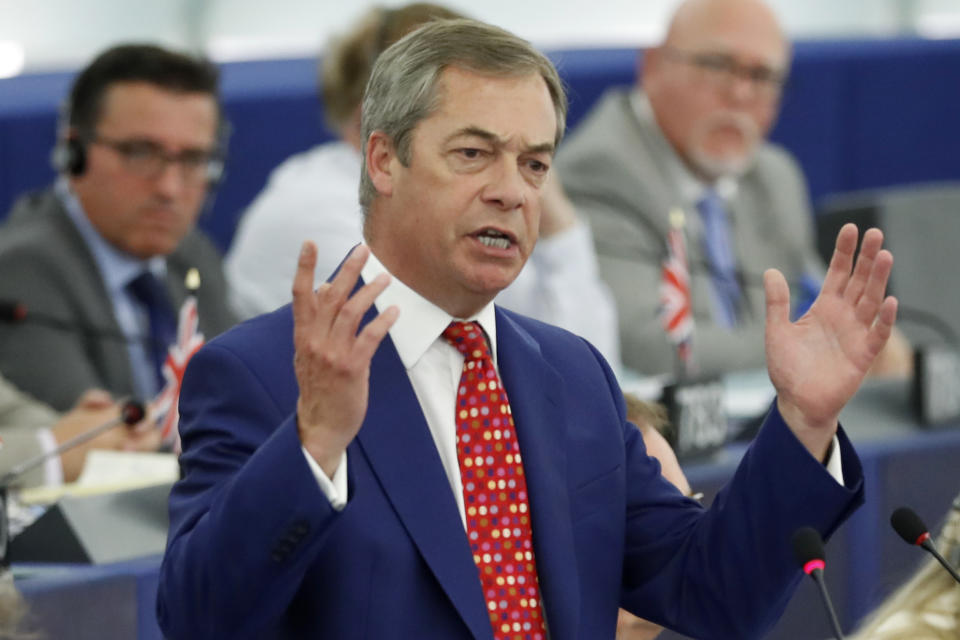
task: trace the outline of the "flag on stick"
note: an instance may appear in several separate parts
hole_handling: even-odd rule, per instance
[[[176,342],[170,346],[162,370],[165,381],[164,387],[151,404],[151,414],[156,417],[157,424],[161,431],[163,443],[179,454],[180,448],[180,441],[178,429],[179,416],[178,403],[184,375],[189,360],[204,345],[204,336],[199,330],[199,320],[196,295],[188,295],[180,309],[178,323]],[[199,285],[199,276],[195,269],[191,269],[187,276],[187,288],[195,292]]]
[[[666,237],[667,254],[662,264],[662,276],[660,290],[660,320],[670,342],[676,346],[678,358],[684,374],[692,374],[692,344],[694,329],[691,288],[684,232],[684,215],[682,209],[676,208],[670,212],[670,229]]]

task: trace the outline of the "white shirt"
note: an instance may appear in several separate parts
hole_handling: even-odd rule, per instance
[[[362,216],[358,201],[358,187],[361,163],[359,154],[345,142],[330,142],[291,157],[272,172],[269,182],[243,215],[224,266],[231,292],[231,302],[241,318],[263,313],[291,301],[291,287],[301,244],[310,239],[318,246],[317,281],[325,281],[352,247],[362,241]],[[518,278],[498,296],[497,303],[512,310],[561,327],[588,339],[602,353],[615,372],[620,370],[619,344],[616,311],[612,294],[600,278],[590,227],[581,221],[571,229],[540,240]]]

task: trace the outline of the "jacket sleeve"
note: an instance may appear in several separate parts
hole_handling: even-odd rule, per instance
[[[259,379],[235,353],[218,344],[208,344],[196,354],[189,365],[180,402],[183,476],[170,495],[170,531],[158,589],[158,619],[167,638],[255,638],[282,616],[292,600],[307,568],[338,516],[320,490],[301,451],[295,415],[284,415]]]
[[[640,616],[698,639],[761,638],[779,619],[802,575],[793,558],[790,537],[801,526],[813,526],[827,539],[863,501],[863,476],[860,461],[842,430],[838,433],[845,485],[838,483],[795,437],[774,406],[731,479],[706,511],[682,495],[659,474],[659,465],[648,456],[638,429],[624,420],[623,429],[626,464],[626,525],[621,606]],[[615,396],[620,393],[609,369],[607,375]]]

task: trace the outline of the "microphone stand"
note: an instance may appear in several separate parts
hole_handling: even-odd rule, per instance
[[[815,569],[809,573],[818,586],[821,597],[827,611],[828,615],[835,637],[839,640],[844,640],[844,636],[826,587],[823,577],[823,573],[821,569]]]
[[[119,416],[100,425],[77,435],[62,443],[52,450],[43,452],[17,464],[0,478],[0,487],[6,489],[17,477],[41,464],[47,460],[94,438],[114,427],[123,424],[131,426],[143,419],[145,412],[143,404],[137,400],[128,400],[123,405]]]
[[[7,556],[7,551],[9,543],[9,525],[7,513],[8,497],[8,490],[13,481],[26,472],[38,466],[47,460],[94,438],[110,429],[122,424],[132,426],[141,421],[146,414],[143,403],[135,399],[128,399],[122,405],[119,416],[67,440],[52,450],[40,453],[14,466],[11,470],[0,477],[0,574],[9,566],[9,560]]]

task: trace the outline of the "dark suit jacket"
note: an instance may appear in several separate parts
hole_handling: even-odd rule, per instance
[[[0,322],[0,371],[19,388],[60,410],[67,410],[84,390],[93,387],[103,388],[119,396],[134,394],[134,389],[126,343],[120,337],[120,328],[114,315],[113,306],[93,255],[51,189],[23,197],[14,207],[9,219],[0,230],[0,300],[26,303],[29,313],[57,319],[74,329],[55,329],[29,318],[21,323]],[[186,296],[185,275],[192,266],[200,271],[202,285],[198,293],[200,328],[208,339],[234,325],[234,318],[228,307],[220,254],[200,231],[192,231],[167,259],[167,288],[175,308],[179,308]]]
[[[589,222],[595,239],[601,276],[613,292],[617,303],[623,365],[646,374],[673,373],[677,357],[657,317],[662,262],[671,209],[683,205],[680,188],[667,164],[677,156],[653,119],[638,118],[628,91],[614,90],[607,92],[561,148],[555,166],[572,201]],[[824,267],[815,250],[812,218],[806,184],[795,160],[783,149],[764,142],[758,150],[754,163],[738,181],[738,191],[728,207],[731,240],[743,295],[738,326],[733,331],[715,324],[711,307],[710,274],[701,244],[699,215],[693,207],[686,210],[686,235],[696,330],[692,347],[701,373],[710,374],[764,366],[765,302],[761,276],[768,267],[782,270],[795,292],[804,273],[821,277]]]
[[[174,486],[170,499],[171,528],[158,591],[158,618],[168,638],[491,639],[492,634],[477,573],[449,483],[409,379],[389,337],[379,346],[372,363],[368,411],[361,429],[348,448],[349,501],[340,513],[333,509],[311,474],[298,438],[295,410],[298,390],[293,368],[292,317],[289,306],[241,325],[206,345],[190,362],[180,403],[184,478]],[[587,342],[567,332],[497,308],[498,365],[511,402],[527,478],[538,572],[552,640],[613,638],[618,605],[701,638],[755,638],[778,617],[800,575],[792,559],[788,537],[799,526],[809,524],[829,534],[861,500],[861,467],[848,442],[840,436],[847,487],[842,487],[803,449],[777,414],[770,416],[731,484],[707,512],[660,477],[658,463],[646,455],[638,430],[626,421],[622,395],[607,364]]]

